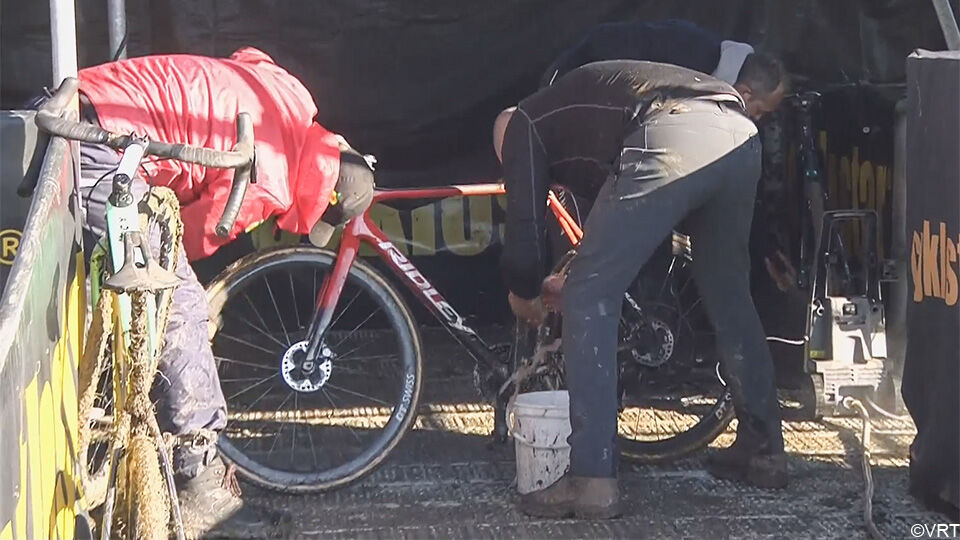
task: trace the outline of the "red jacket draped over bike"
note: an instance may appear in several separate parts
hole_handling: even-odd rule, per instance
[[[313,121],[318,111],[311,95],[301,82],[260,50],[244,47],[227,59],[187,55],[164,55],[141,57],[84,69],[79,74],[81,89],[93,106],[104,129],[120,133],[136,133],[161,141],[228,150],[236,143],[236,116],[247,111],[253,118],[257,161],[257,183],[249,186],[241,211],[229,238],[216,237],[214,229],[228,198],[233,171],[208,168],[172,160],[154,160],[143,162],[151,183],[172,188],[181,202],[185,234],[182,242],[190,260],[207,257],[247,229],[275,215],[278,228],[297,234],[307,234],[326,208],[339,173],[340,152],[336,136]]]

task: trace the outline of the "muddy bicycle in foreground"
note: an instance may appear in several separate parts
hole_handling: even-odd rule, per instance
[[[77,94],[79,80],[68,77],[37,112],[36,121],[41,130],[67,139],[107,145],[123,153],[115,171],[109,174],[111,193],[105,209],[106,232],[93,249],[90,266],[93,315],[78,372],[78,450],[85,506],[96,510],[100,538],[183,538],[184,534],[168,439],[160,430],[150,392],[156,378],[159,356],[175,290],[180,281],[175,273],[182,237],[179,202],[170,188],[152,187],[139,201],[131,187],[147,154],[213,167],[236,169],[230,197],[216,229],[219,236],[227,236],[235,221],[254,167],[253,125],[249,114],[238,115],[236,145],[229,151],[169,144],[136,136],[111,133],[93,125],[74,122],[62,117],[63,110]],[[33,190],[31,185],[22,185],[21,190]]]

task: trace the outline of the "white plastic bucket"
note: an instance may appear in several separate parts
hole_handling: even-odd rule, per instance
[[[518,394],[508,407],[508,417],[511,434],[515,441],[517,480],[517,490],[522,494],[546,488],[560,478],[566,471],[569,465],[569,454],[570,450],[567,439],[571,432],[569,417],[569,399],[567,391],[541,391]]]

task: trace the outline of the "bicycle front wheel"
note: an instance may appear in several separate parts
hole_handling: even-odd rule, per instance
[[[353,264],[323,343],[323,357],[320,362],[306,362],[307,328],[314,313],[317,295],[324,281],[334,268],[335,254],[304,245],[252,254],[232,265],[208,287],[213,345],[220,382],[228,406],[228,424],[218,441],[222,453],[249,481],[269,489],[288,492],[317,492],[341,487],[365,476],[383,462],[415,420],[422,378],[420,338],[412,314],[394,288],[375,270],[360,259]]]

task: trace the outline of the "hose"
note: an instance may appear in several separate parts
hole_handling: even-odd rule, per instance
[[[874,412],[882,416],[892,420],[899,421],[905,421],[910,419],[912,417],[909,415],[897,415],[888,411],[884,409],[870,398],[866,396],[865,401]]]
[[[782,343],[790,345],[794,345],[801,346],[806,344],[806,339],[793,340],[776,336],[767,336],[766,339],[768,341]]]
[[[873,519],[872,510],[873,503],[874,485],[870,463],[870,442],[871,426],[868,411],[861,401],[850,396],[846,396],[840,403],[846,408],[856,411],[860,417],[862,422],[861,451],[862,449],[861,459],[863,475],[865,484],[863,517],[870,536],[873,540],[885,540],[884,536],[878,529]]]

